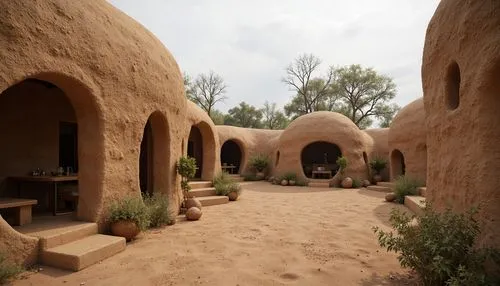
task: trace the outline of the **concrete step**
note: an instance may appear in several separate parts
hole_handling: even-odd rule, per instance
[[[377,186],[387,187],[393,189],[395,185],[395,183],[391,182],[379,182],[378,181]]]
[[[46,249],[41,251],[41,262],[45,265],[67,270],[78,271],[97,263],[126,249],[126,238],[99,234],[95,234],[76,241],[52,248]]]
[[[208,188],[203,188],[193,189],[188,193],[188,197],[192,198],[195,197],[197,198],[211,196],[215,196],[216,194],[215,189],[214,187],[210,187]]]
[[[410,209],[412,211],[419,216],[423,214],[423,209],[425,206],[425,201],[426,201],[425,197],[419,196],[405,196],[404,205]]]
[[[191,189],[208,188],[213,186],[213,185],[211,181],[192,181],[187,183],[193,188]]]
[[[426,197],[426,187],[420,187],[417,189],[420,196],[425,197]]]
[[[206,197],[201,197],[197,198],[201,203],[203,207],[208,206],[216,205],[225,204],[229,202],[229,198],[226,196],[208,196]]]
[[[328,181],[326,182],[310,182],[308,183],[308,187],[323,188],[329,188],[330,186],[330,182]]]
[[[28,234],[28,235],[38,237],[40,240],[40,248],[45,249],[52,248],[75,241],[91,235],[98,234],[98,226],[96,223],[74,222],[74,225],[66,225],[49,229]]]
[[[373,191],[389,193],[393,191],[392,190],[390,187],[381,186],[377,185],[370,185],[372,186],[368,186],[367,189]]]

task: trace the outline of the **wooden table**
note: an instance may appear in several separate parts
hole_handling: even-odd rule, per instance
[[[78,176],[14,176],[8,178],[15,181],[18,183],[18,196],[21,197],[21,184],[26,182],[45,183],[52,183],[54,187],[54,197],[53,195],[54,201],[53,214],[54,216],[58,214],[57,209],[57,199],[58,187],[58,183],[63,182],[78,181]]]
[[[326,171],[312,171],[312,178],[313,178],[317,177],[314,175],[322,174],[320,175],[324,174],[328,175],[328,179],[330,179],[332,176],[332,171],[328,171],[324,170]]]
[[[229,174],[231,174],[235,171],[232,171],[237,167],[235,166],[222,166],[223,171],[227,169],[229,169]]]

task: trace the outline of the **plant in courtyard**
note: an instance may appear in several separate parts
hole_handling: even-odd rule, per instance
[[[236,182],[225,172],[221,172],[216,176],[214,177],[213,184],[215,189],[216,195],[225,196],[229,195],[230,193],[234,192],[239,196],[241,193],[241,186]]]
[[[422,186],[423,184],[419,181],[415,179],[408,176],[401,176],[396,179],[394,188],[394,192],[396,196],[396,201],[401,204],[405,203],[404,202],[405,196],[412,195],[417,195],[418,191],[418,188]]]
[[[295,173],[291,172],[288,172],[284,174],[281,178],[281,180],[292,181],[296,181],[296,179],[297,177]]]
[[[398,253],[398,259],[402,267],[409,268],[415,271],[420,277],[424,285],[498,285],[498,277],[488,276],[485,266],[487,261],[490,262],[490,266],[499,270],[499,251],[491,248],[478,248],[475,244],[477,238],[480,233],[479,223],[476,219],[477,209],[473,209],[465,213],[459,214],[454,213],[449,209],[441,213],[435,212],[429,204],[424,209],[423,216],[409,216],[405,212],[395,209],[391,211],[390,222],[395,232],[386,232],[377,227],[373,228],[380,245],[390,251]]]
[[[345,172],[346,167],[347,169],[348,162],[347,158],[343,156],[341,156],[337,158],[336,163],[339,167],[339,171],[342,176],[344,176]]]
[[[159,227],[165,225],[172,224],[173,220],[169,213],[169,200],[167,195],[163,194],[155,194],[151,195],[145,195],[143,199],[149,213],[150,222],[149,227]]]
[[[3,284],[8,282],[8,280],[16,278],[18,274],[22,272],[22,267],[8,261],[6,256],[5,254],[0,252],[0,285],[4,285]]]
[[[359,188],[363,185],[362,184],[361,180],[357,179],[353,179],[352,182],[352,187],[355,188]]]
[[[150,224],[150,219],[148,210],[141,197],[139,196],[130,196],[114,202],[110,205],[109,210],[108,222],[111,224],[111,232],[115,235],[124,237],[128,240],[130,240],[136,236],[141,230],[145,230]]]
[[[257,171],[258,172],[263,172],[266,167],[268,166],[269,162],[269,158],[266,156],[262,154],[258,154],[258,155],[253,156],[249,161],[251,167],[255,168]]]
[[[371,160],[369,164],[371,169],[373,170],[376,175],[378,175],[386,168],[387,162],[385,159],[379,158],[378,157]]]
[[[187,198],[188,200],[188,193],[191,189],[191,188],[188,182],[191,179],[195,176],[196,172],[196,162],[195,158],[194,158],[187,156],[185,157],[181,157],[178,162],[176,167],[177,169],[178,174],[181,175],[181,187],[183,191],[184,203],[185,205]]]

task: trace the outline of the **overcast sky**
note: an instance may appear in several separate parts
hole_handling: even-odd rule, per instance
[[[422,95],[420,70],[423,46],[427,25],[438,4],[439,0],[287,0],[254,0],[250,1],[226,0],[112,0],[111,3],[142,24],[159,38],[174,56],[182,70],[193,76],[212,70],[223,77],[228,86],[226,102],[216,107],[224,111],[243,101],[260,107],[267,99],[282,106],[294,95],[280,80],[284,75],[286,66],[302,53],[311,53],[322,59],[322,73],[331,65],[361,64],[366,67],[374,67],[378,72],[394,77],[398,92],[395,102],[403,106]]]

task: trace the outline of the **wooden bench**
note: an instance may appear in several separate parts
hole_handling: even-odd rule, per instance
[[[10,198],[0,198],[0,209],[15,208],[17,209],[14,224],[21,226],[21,225],[28,224],[32,222],[32,205],[36,205],[38,203],[37,200],[26,199]]]

